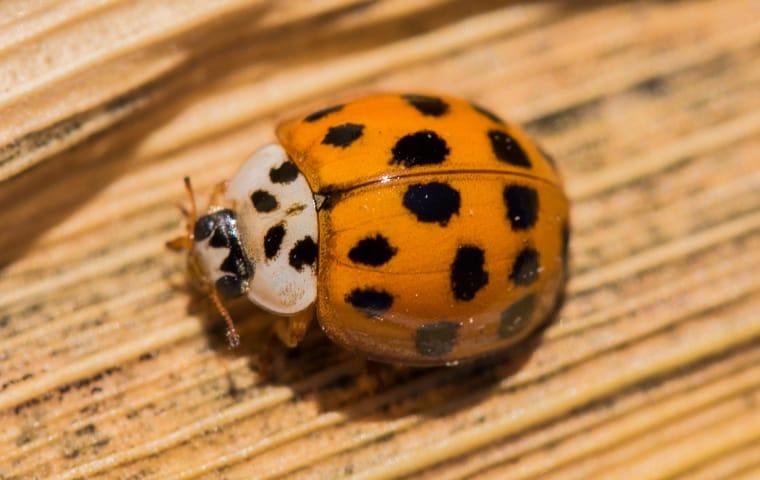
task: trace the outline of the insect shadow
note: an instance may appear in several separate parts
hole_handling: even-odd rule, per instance
[[[230,306],[232,315],[236,317],[242,344],[234,350],[228,347],[222,322],[211,308],[203,308],[203,316],[210,347],[222,355],[232,358],[247,358],[250,370],[260,377],[260,381],[245,388],[256,389],[274,385],[287,387],[293,391],[293,401],[316,402],[322,412],[341,412],[350,422],[368,422],[420,414],[426,418],[446,416],[481,403],[496,391],[509,391],[521,388],[520,381],[512,380],[529,362],[534,352],[541,346],[545,329],[555,321],[564,300],[560,295],[552,312],[541,327],[518,345],[494,355],[454,366],[421,368],[391,365],[371,361],[332,342],[321,330],[315,322],[303,341],[296,348],[286,348],[271,332],[270,324],[274,317],[260,311],[245,302],[235,302]],[[229,395],[241,395],[240,390],[231,379]]]

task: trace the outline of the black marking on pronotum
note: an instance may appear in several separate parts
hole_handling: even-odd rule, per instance
[[[457,300],[466,301],[472,300],[478,291],[488,283],[488,273],[484,268],[485,260],[484,251],[476,246],[469,245],[459,246],[454,260],[451,265],[450,279],[452,292]]]
[[[402,96],[404,100],[405,100],[421,113],[426,116],[438,117],[447,113],[449,109],[449,105],[440,98],[422,95],[412,94],[407,94]]]
[[[514,335],[520,332],[531,320],[535,307],[535,295],[531,293],[513,303],[501,313],[498,334],[500,338],[506,338]]]
[[[341,148],[346,148],[362,136],[364,128],[364,125],[351,123],[347,123],[341,125],[330,127],[327,133],[322,140],[322,144],[335,146]]]
[[[299,204],[294,204],[288,207],[285,212],[288,216],[297,214],[301,212],[307,208],[304,204],[297,203]]]
[[[309,122],[315,122],[332,113],[339,111],[343,108],[344,104],[340,104],[332,106],[314,112],[308,115],[304,119],[304,121]]]
[[[295,164],[291,161],[287,161],[278,167],[274,167],[270,169],[269,174],[270,180],[274,183],[286,184],[295,180],[299,176],[299,171]]]
[[[318,252],[318,248],[311,236],[307,236],[302,239],[297,241],[295,245],[289,252],[289,262],[292,267],[299,271],[303,269],[304,265],[308,265],[313,266],[317,258]]]
[[[525,247],[519,252],[514,261],[511,272],[509,277],[513,283],[519,286],[527,286],[533,283],[538,279],[539,273],[539,254],[533,247]]]
[[[479,105],[474,103],[471,103],[472,108],[492,121],[496,123],[503,124],[505,123],[501,117]]]
[[[393,303],[394,299],[392,295],[386,291],[368,287],[370,288],[358,288],[353,290],[345,296],[345,301],[357,309],[370,316],[378,316],[390,309]]]
[[[397,253],[397,248],[391,246],[387,238],[380,234],[373,236],[369,236],[362,239],[350,250],[348,255],[350,260],[355,263],[359,263],[375,267],[385,264]]]
[[[504,188],[503,194],[503,198],[507,211],[507,217],[510,222],[512,230],[516,231],[529,229],[534,226],[537,220],[539,205],[539,199],[538,192],[533,188],[527,186],[517,185],[509,185]]]
[[[423,222],[436,222],[443,226],[447,224],[453,215],[459,214],[460,205],[461,201],[459,192],[448,184],[440,182],[431,182],[423,184],[421,183],[410,185],[404,194],[403,201],[403,205],[416,216],[417,220]]]
[[[398,140],[392,150],[392,157],[390,164],[402,165],[409,168],[417,166],[437,164],[443,163],[450,152],[450,150],[445,140],[432,131],[428,130],[423,130],[405,136]]]
[[[415,345],[418,352],[424,356],[435,357],[447,354],[452,351],[456,341],[459,325],[456,323],[448,321],[442,321],[434,323],[426,324],[418,328],[415,334]]]
[[[494,154],[501,161],[517,166],[530,168],[532,165],[527,155],[518,143],[507,133],[500,130],[490,130],[488,134]]]
[[[268,192],[264,190],[255,190],[251,195],[251,200],[253,204],[255,209],[259,212],[265,213],[270,212],[274,210],[278,207],[278,203],[276,199],[273,195]]]
[[[264,238],[264,251],[267,259],[271,259],[275,257],[279,251],[286,232],[283,224],[278,224],[268,229]]]

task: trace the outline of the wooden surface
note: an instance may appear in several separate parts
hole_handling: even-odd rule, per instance
[[[130,2],[125,0],[9,1],[0,4],[0,376],[0,478],[415,478],[576,479],[597,478],[760,479],[760,116],[760,5],[746,0],[677,2],[319,1]],[[561,314],[541,338],[489,364],[448,369],[410,370],[371,367],[327,342],[316,329],[297,350],[275,349],[271,376],[262,380],[257,367],[269,318],[242,304],[233,308],[245,344],[229,352],[217,316],[184,285],[183,259],[162,246],[183,227],[174,204],[183,199],[181,177],[191,175],[202,196],[272,134],[277,118],[358,93],[377,90],[442,91],[470,98],[523,125],[558,159],[572,202],[572,275]]]

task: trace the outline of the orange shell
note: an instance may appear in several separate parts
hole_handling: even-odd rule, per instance
[[[430,129],[445,139],[450,149],[450,153],[445,163],[445,171],[486,171],[535,176],[555,185],[561,185],[561,178],[522,129],[515,125],[496,122],[486,114],[476,110],[472,104],[456,98],[443,96],[429,97],[440,99],[450,107],[445,114],[437,117],[423,115],[399,95],[384,94],[365,97],[351,102],[313,122],[305,121],[303,117],[283,122],[277,129],[277,137],[304,174],[315,192],[325,189],[342,189],[388,177],[403,175],[438,174],[444,165],[419,166],[412,171],[402,165],[390,164],[392,147],[401,137],[416,131]],[[500,161],[495,157],[487,133],[491,130],[503,130],[519,143],[532,161],[534,167],[529,170]],[[364,125],[362,136],[351,144],[351,148],[339,148],[321,143],[329,128],[345,124]]]
[[[329,197],[319,213],[320,244],[317,313],[322,328],[335,342],[376,360],[411,365],[438,365],[472,358],[504,349],[530,334],[543,322],[555,303],[564,278],[568,232],[568,204],[555,168],[522,130],[465,101],[445,96],[374,95],[281,124],[277,132],[283,146],[305,176],[313,191]],[[429,132],[445,141],[447,153],[443,162],[414,164],[395,161],[400,140],[417,132]],[[508,163],[499,159],[492,138],[495,134],[511,155],[520,150],[530,165]],[[432,193],[443,195],[444,205],[430,204]],[[332,128],[353,125],[336,136],[329,137]]]

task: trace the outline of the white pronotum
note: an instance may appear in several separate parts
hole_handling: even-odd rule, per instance
[[[273,313],[288,315],[304,310],[315,301],[317,290],[316,259],[318,236],[317,212],[312,192],[304,177],[293,165],[284,149],[279,144],[270,144],[259,149],[243,165],[229,183],[225,196],[234,203],[241,244],[253,267],[253,275],[249,283],[248,297],[252,302]]]

